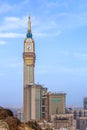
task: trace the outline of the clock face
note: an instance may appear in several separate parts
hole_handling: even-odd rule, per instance
[[[27,51],[30,51],[32,49],[32,45],[28,44],[26,47]]]

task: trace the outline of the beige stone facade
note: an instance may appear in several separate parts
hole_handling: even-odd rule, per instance
[[[76,122],[73,117],[73,114],[53,114],[55,115],[51,115],[51,121],[53,124],[55,129],[72,129],[76,130]]]
[[[65,113],[66,101],[66,94],[64,93],[49,93],[48,91],[47,98],[47,102],[48,110],[47,108],[48,114],[47,112],[48,116],[48,120],[50,120],[50,115],[55,114],[64,114]]]

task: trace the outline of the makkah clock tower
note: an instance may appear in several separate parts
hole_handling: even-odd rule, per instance
[[[34,87],[34,74],[35,58],[35,52],[34,41],[32,37],[31,28],[30,16],[28,19],[28,29],[27,36],[24,41],[24,51],[23,55],[24,63],[24,119],[27,120],[33,118],[35,115],[34,110],[32,111],[30,110],[34,109],[34,104],[35,106],[34,101],[34,96],[32,95],[36,95],[34,93],[36,92],[32,89],[34,89],[33,85]],[[33,117],[30,116],[32,115]],[[33,105],[32,103],[33,101]],[[32,112],[34,113],[31,113]]]
[[[23,83],[23,109],[24,117],[24,121],[29,121],[31,119],[42,119],[49,120],[51,114],[64,113],[65,113],[65,98],[66,94],[64,93],[58,94],[58,93],[56,94],[48,92],[47,93],[47,88],[46,88],[39,84],[35,84],[34,77],[35,58],[35,45],[34,40],[32,36],[31,25],[30,17],[28,17],[28,28],[26,38],[24,40],[24,46],[23,59],[24,63],[23,68],[24,66],[23,73],[24,80]]]
[[[31,25],[30,18],[29,16],[28,25],[28,30],[27,37],[24,42],[24,55],[23,53],[24,61],[24,85],[26,89],[26,85],[30,84],[34,84],[34,72],[35,58],[35,54],[34,41],[32,37],[31,29]]]

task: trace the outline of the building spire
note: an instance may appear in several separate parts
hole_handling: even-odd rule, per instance
[[[28,32],[31,33],[31,26],[30,15],[28,18]]]
[[[32,38],[31,27],[30,15],[28,18],[28,29],[27,38]]]

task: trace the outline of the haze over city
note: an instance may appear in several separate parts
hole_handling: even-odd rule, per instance
[[[53,92],[63,92],[67,94],[66,98],[67,106],[83,106],[83,99],[87,94],[86,90],[87,86],[87,43],[86,45],[87,38],[86,34],[87,34],[87,0],[66,0],[68,1],[60,0],[45,0],[47,1],[41,0],[21,0],[17,1],[17,0],[13,1],[9,0],[3,1],[1,0],[0,3],[0,105],[7,107],[21,107],[23,100],[23,50],[24,40],[26,37],[27,31],[27,26],[28,16],[30,16],[31,20],[32,32],[35,43],[36,62],[35,63],[35,83],[45,84],[43,85]]]

